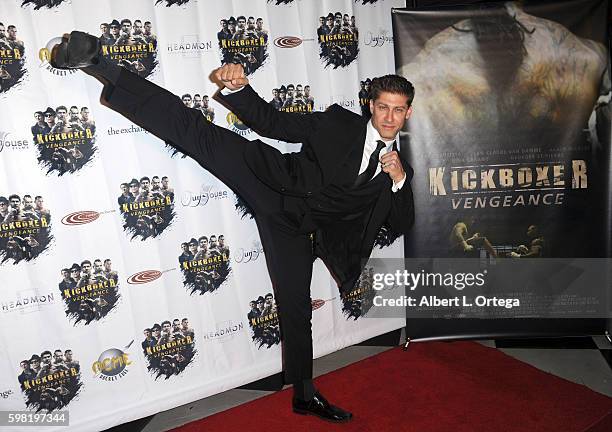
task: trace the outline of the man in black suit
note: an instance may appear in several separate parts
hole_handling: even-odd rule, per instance
[[[335,104],[326,111],[304,114],[279,112],[259,97],[249,85],[243,67],[237,64],[225,64],[211,75],[221,89],[217,96],[221,102],[227,104],[240,119],[263,136],[284,141],[303,144],[301,152],[284,154],[260,141],[251,141],[206,121],[197,110],[186,107],[178,97],[129,71],[116,67],[99,55],[99,44],[96,38],[74,31],[69,38],[53,49],[52,65],[62,68],[79,68],[101,80],[105,85],[102,95],[103,103],[190,156],[234,190],[252,207],[266,254],[266,260],[275,291],[283,341],[283,361],[286,382],[294,384],[293,411],[299,414],[311,414],[336,422],[348,421],[352,417],[350,413],[330,404],[316,391],[312,382],[312,354],[310,285],[313,259],[318,256],[325,262],[338,284],[342,295],[350,292],[359,278],[365,258],[369,257],[378,231],[385,224],[398,233],[408,233],[414,218],[411,184],[412,170],[397,150],[398,133],[411,114],[414,89],[405,78],[393,75],[378,78],[372,86],[371,122]]]

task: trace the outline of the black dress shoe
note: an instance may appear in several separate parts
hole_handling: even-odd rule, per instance
[[[52,50],[50,62],[53,67],[60,69],[75,69],[95,65],[97,62],[101,47],[100,40],[96,37],[80,31],[72,31],[68,38],[64,38],[62,43],[55,45]]]
[[[305,401],[295,398],[293,400],[293,412],[302,415],[313,415],[325,420],[332,422],[348,422],[352,417],[351,413],[340,408],[332,405],[318,392],[315,392],[313,399],[309,401]]]

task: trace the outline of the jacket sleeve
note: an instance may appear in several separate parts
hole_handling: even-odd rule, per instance
[[[414,204],[413,195],[410,183],[414,173],[413,169],[406,161],[402,159],[402,163],[406,174],[406,179],[402,188],[398,191],[392,194],[390,212],[387,221],[393,230],[402,234],[407,234],[410,230],[414,223],[415,216],[414,211]]]
[[[302,143],[308,140],[315,129],[316,124],[324,113],[319,112],[311,113],[290,113],[278,111],[270,104],[261,98],[249,84],[240,90],[227,95],[217,92],[217,99],[227,104],[231,110],[241,120],[260,135],[270,138],[295,143]]]

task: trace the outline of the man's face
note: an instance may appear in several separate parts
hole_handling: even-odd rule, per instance
[[[209,103],[209,97],[205,95],[203,98],[202,102],[202,106],[204,107],[208,107]]]
[[[152,188],[155,190],[159,189],[161,183],[159,178],[153,178],[152,181]]]
[[[71,271],[71,277],[76,280],[77,279],[79,279],[80,274],[80,270],[74,269],[72,270]]]
[[[57,110],[57,117],[61,120],[65,120],[65,119],[67,112],[65,109],[62,108]]]
[[[168,323],[164,323],[162,326],[162,331],[165,333],[169,333],[170,331],[171,325]]]
[[[139,185],[137,184],[130,184],[129,189],[131,194],[132,193],[134,195],[138,194],[139,189]]]
[[[189,320],[183,319],[182,322],[182,326],[184,329],[188,329],[189,324],[188,321]]]
[[[167,188],[168,186],[169,180],[167,178],[163,178],[165,179],[162,179],[162,184],[164,188]]]
[[[374,127],[383,139],[388,140],[395,139],[396,136],[403,127],[406,121],[410,116],[412,112],[412,107],[408,107],[408,97],[400,94],[387,92],[381,92],[377,99],[370,101],[370,110],[372,114],[371,120]]]
[[[42,122],[43,119],[43,115],[39,113],[36,113],[35,115],[35,119],[38,123]]]
[[[83,121],[87,121],[89,116],[89,110],[87,108],[83,108],[81,111],[81,116]]]
[[[54,361],[55,363],[59,363],[63,362],[63,353],[60,351],[56,351],[54,354]]]
[[[537,233],[537,229],[535,225],[532,225],[528,227],[527,232],[527,236],[530,238],[535,237]]]
[[[211,236],[210,239],[210,243],[211,247],[217,246],[216,245],[216,240],[217,242],[216,236]]]
[[[38,359],[32,359],[30,362],[31,367],[36,370],[39,369],[40,365],[40,360]]]
[[[94,263],[94,271],[95,273],[99,273],[102,272],[103,268],[102,262],[101,261],[97,261],[95,262]]]
[[[8,33],[9,39],[16,39],[16,37],[17,29],[14,27],[8,29]]]
[[[19,198],[14,197],[10,199],[10,204],[13,209],[19,209],[19,204],[20,206],[21,202],[20,198]]]
[[[140,181],[140,185],[144,192],[149,190],[150,181],[148,179],[144,179]]]
[[[72,360],[72,352],[70,351],[66,351],[64,355],[66,363],[67,362],[71,362]]]
[[[150,23],[144,25],[145,33],[146,34],[148,35],[151,34],[152,26]]]
[[[45,113],[44,115],[44,119],[47,124],[50,125],[54,124],[55,122],[55,115],[51,113]]]
[[[134,25],[134,34],[141,34],[143,29],[143,26],[141,22],[135,22]]]
[[[4,26],[0,26],[0,39],[6,39],[6,30]]]
[[[195,255],[197,252],[197,245],[193,243],[190,243],[188,247],[190,252]]]
[[[281,99],[281,100],[285,100],[286,98],[286,91],[282,91],[282,89],[279,94]]]
[[[251,30],[255,28],[255,22],[254,18],[249,18],[247,22],[248,26],[248,29]]]
[[[202,100],[201,96],[197,95],[198,96],[194,96],[193,103],[194,101],[194,107],[197,108],[201,107],[202,105]]]
[[[262,30],[263,28],[263,20],[261,19],[257,19],[256,24],[257,31],[258,30]]]
[[[37,209],[43,209],[44,207],[44,199],[41,197],[35,199],[35,204]]]
[[[238,28],[241,30],[243,30],[245,27],[246,20],[241,18],[241,19],[238,20]]]
[[[175,331],[179,331],[180,329],[180,321],[176,320],[174,321],[173,322],[173,330]]]
[[[348,15],[344,15],[343,18],[343,25],[349,25],[349,17]]]
[[[132,25],[129,23],[126,22],[121,25],[121,30],[123,34],[129,35],[131,32]]]
[[[257,302],[257,306],[259,310],[263,310],[264,306],[264,300],[260,300]]]
[[[112,263],[109,259],[108,261],[105,261],[104,266],[105,270],[108,272],[110,272],[112,267]]]
[[[182,244],[181,247],[181,249],[183,253],[187,253],[189,249],[188,245],[186,244]]]
[[[297,85],[296,88],[296,93],[298,96],[302,95],[302,85]]]
[[[62,270],[61,273],[63,279],[68,279],[70,275],[70,274],[69,270]]]
[[[236,26],[234,22],[230,22],[229,24],[228,22],[228,27],[230,32],[232,33],[236,30],[235,29]]]
[[[119,26],[115,25],[111,25],[110,30],[111,28],[111,32],[115,37],[118,36],[120,30]]]
[[[103,34],[107,34],[109,30],[108,26],[106,25],[102,25],[101,24],[100,29]]]
[[[219,247],[223,247],[224,245],[224,237],[222,236],[221,235],[218,239],[218,243]]]
[[[273,297],[271,296],[266,296],[265,301],[266,305],[272,305],[272,303]]]
[[[33,208],[33,199],[30,197],[24,197],[23,204],[24,210],[28,210]]]
[[[333,19],[330,17],[326,19],[326,23],[327,27],[331,27],[333,23]]]
[[[257,305],[256,302],[252,301],[249,304],[251,309],[253,310],[256,309]]]
[[[309,86],[305,86],[304,89],[304,94],[305,96],[309,96],[310,92],[310,88]]]
[[[221,27],[223,30],[227,30],[228,24],[226,20],[221,20],[220,23]]]
[[[159,328],[155,328],[153,331],[153,335],[155,338],[159,338],[161,331],[161,329]]]
[[[79,117],[79,113],[77,108],[71,108],[70,111],[70,120],[73,121],[77,121]]]
[[[320,27],[321,26],[323,26],[325,22],[325,18],[324,17],[320,17],[319,20]]]
[[[20,363],[20,364],[23,370],[26,371],[30,369],[30,365],[29,362],[24,362],[26,361]]]
[[[290,86],[287,90],[287,96],[292,97],[293,97],[294,93],[294,89],[291,87]]]
[[[334,21],[334,25],[336,26],[340,26],[341,25],[341,21],[342,21],[341,17],[336,17]]]
[[[273,89],[272,92],[273,98],[277,98],[278,96],[278,91],[277,89]]]
[[[91,272],[91,264],[89,263],[84,263],[81,267],[81,271],[84,273],[89,275]]]
[[[182,99],[183,102],[185,106],[190,107],[192,106],[192,100],[191,96],[184,96]]]
[[[123,195],[127,195],[128,191],[128,186],[126,185],[121,185],[120,188],[121,188],[121,192]]]
[[[199,245],[202,250],[206,250],[208,246],[208,240],[206,239],[203,239],[199,240]]]

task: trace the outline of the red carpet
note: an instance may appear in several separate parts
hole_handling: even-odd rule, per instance
[[[315,379],[315,384],[328,399],[353,412],[355,418],[348,424],[333,424],[313,418],[295,415],[290,411],[291,389],[285,390],[178,428],[174,432],[216,431],[231,432],[243,431],[290,432],[334,431],[385,432],[407,431],[430,432],[440,431],[465,432],[541,431],[562,432],[599,432],[612,431],[612,399],[581,386],[551,375],[512,358],[497,350],[472,342],[431,342],[412,344],[407,352],[396,348]]]

